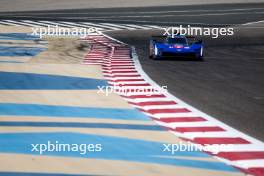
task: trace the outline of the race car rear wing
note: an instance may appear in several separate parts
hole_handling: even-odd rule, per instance
[[[159,35],[155,36],[151,36],[150,42],[151,40],[151,42],[160,43],[164,43],[166,39],[168,36],[166,35]],[[197,37],[189,35],[185,35],[184,37],[186,37],[188,41],[189,44],[201,44],[202,42],[202,40],[198,39],[197,38]]]
[[[150,36],[153,38],[167,38],[169,36],[167,35],[158,35],[160,36],[156,35],[158,36]],[[195,36],[187,35],[183,35],[187,38],[197,38]],[[169,37],[171,36],[170,34]]]

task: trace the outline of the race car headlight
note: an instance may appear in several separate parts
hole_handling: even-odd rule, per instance
[[[155,53],[153,54],[158,55],[158,49],[155,45],[154,52]]]
[[[203,56],[203,47],[201,47],[200,52],[200,56]]]

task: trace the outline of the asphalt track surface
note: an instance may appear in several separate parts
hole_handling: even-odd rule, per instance
[[[110,33],[112,37],[119,39],[136,47],[139,57],[141,63],[145,72],[158,84],[168,86],[169,91],[186,102],[239,130],[259,139],[264,141],[264,123],[263,119],[264,109],[264,95],[263,91],[264,83],[264,37],[263,28],[239,28],[233,37],[214,39],[204,38],[206,55],[204,63],[190,60],[164,60],[154,61],[148,59],[148,43],[150,31],[118,31]],[[8,19],[17,20],[52,20],[75,21],[143,24],[167,26],[175,26],[181,24],[188,24],[202,26],[224,26],[237,25],[250,22],[264,20],[264,3],[252,4],[246,4],[197,5],[187,6],[149,7],[127,8],[91,9],[69,10],[43,11],[39,12],[22,12],[0,13],[0,19],[4,20]]]
[[[264,3],[249,3],[245,4],[222,4],[200,5],[178,6],[137,7],[125,8],[110,8],[104,9],[100,8],[86,9],[59,10],[18,12],[0,12],[0,20],[37,20],[72,21],[99,22],[135,24],[145,24],[167,26],[183,24],[200,25],[213,25],[222,26],[247,23],[247,22],[263,20],[264,7]]]
[[[112,32],[111,36],[136,47],[137,52],[144,71],[155,81],[160,85],[167,86],[169,91],[177,97],[197,108],[211,115],[237,129],[250,135],[262,140],[264,139],[263,119],[264,107],[264,95],[263,91],[264,81],[264,60],[263,56],[264,52],[264,36],[263,32],[256,35],[250,38],[243,33],[238,32],[237,37],[221,39],[217,39],[204,38],[206,44],[205,51],[205,58],[204,62],[195,61],[190,59],[176,59],[152,60],[148,58],[148,49],[149,31],[133,32],[125,32]]]
[[[132,0],[134,1],[128,0],[89,0],[87,3],[87,0],[62,0],[58,1],[54,0],[12,0],[13,1],[7,0],[1,0],[0,11],[4,12],[11,11],[26,11],[34,9],[35,11],[44,10],[50,10],[69,9],[92,8],[96,8],[131,7],[147,7],[154,6],[183,5],[206,4],[239,3],[250,3],[263,2],[263,0],[216,0],[218,1],[212,0],[156,0],[148,0],[144,1],[140,0]]]

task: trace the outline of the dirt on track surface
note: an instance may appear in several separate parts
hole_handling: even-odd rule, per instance
[[[53,63],[72,64],[78,64],[82,62],[85,55],[88,52],[89,48],[88,44],[86,42],[82,41],[77,38],[59,38],[55,37],[53,38],[46,38],[45,40],[49,43],[48,48],[47,50],[34,57],[30,62],[33,63]]]
[[[82,63],[84,57],[87,53],[89,50],[89,46],[87,42],[80,40],[80,38],[76,37],[54,36],[50,37],[43,37],[43,40],[26,41],[24,40],[15,40],[5,41],[5,45],[12,46],[16,46],[14,45],[20,46],[39,47],[40,44],[47,43],[47,45],[41,47],[48,47],[47,50],[46,50],[35,56],[28,62],[33,63],[50,63],[57,64],[55,63],[68,64],[78,64]],[[30,34],[34,31],[29,27],[24,27],[20,26],[16,27],[14,26],[10,26],[0,25],[0,33],[26,33]]]

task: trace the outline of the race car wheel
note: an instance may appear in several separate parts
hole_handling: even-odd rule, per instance
[[[154,52],[152,47],[150,45],[149,50],[149,58],[152,59],[153,59]]]
[[[203,47],[201,47],[200,52],[195,55],[195,58],[198,60],[203,61]]]
[[[158,57],[159,52],[157,47],[155,45],[154,50],[152,56],[153,59],[157,59]]]
[[[150,59],[154,59],[155,57],[153,53],[149,53],[149,57]]]
[[[150,59],[157,59],[158,57],[158,50],[156,46],[155,45],[154,49],[150,49],[149,56]]]

